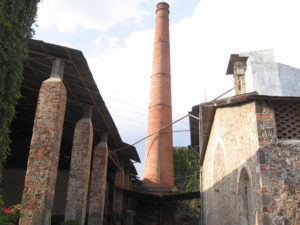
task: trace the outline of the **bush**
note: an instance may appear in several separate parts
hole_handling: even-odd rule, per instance
[[[1,194],[0,196],[0,224],[3,225],[17,225],[20,217],[21,217],[21,204],[14,205],[10,207],[6,207],[4,206],[4,202]]]

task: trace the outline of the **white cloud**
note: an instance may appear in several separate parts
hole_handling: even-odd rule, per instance
[[[99,37],[93,41],[94,46],[95,44],[96,49],[100,49],[101,45],[101,41],[102,39],[103,38]]]
[[[117,42],[119,39],[118,37],[114,36],[113,35],[110,39],[110,43],[111,47],[115,47]]]
[[[116,123],[121,132],[128,136],[132,130],[132,132],[144,133],[147,120],[147,111],[149,94],[152,59],[153,36],[154,36],[153,30],[147,30],[145,31],[131,34],[125,41],[125,48],[117,48],[115,47],[104,51],[104,53],[97,55],[88,57],[88,61],[95,80],[102,95],[111,113],[112,113]],[[118,40],[115,38],[111,38],[113,43]],[[136,139],[144,137],[141,135],[139,136],[135,136]]]
[[[171,24],[171,58],[172,90],[174,120],[187,113],[195,105],[203,101],[206,93],[207,100],[211,100],[229,89],[233,86],[232,77],[225,74],[230,54],[248,51],[273,48],[275,52],[275,60],[300,68],[300,47],[299,43],[300,33],[297,28],[300,17],[298,11],[300,4],[299,0],[201,0],[197,6],[192,16],[184,18],[177,24]],[[130,144],[145,136],[146,132],[147,115],[150,87],[150,83],[154,34],[153,29],[140,32],[134,32],[126,39],[122,48],[117,48],[115,44],[122,41],[115,37],[110,38],[111,48],[98,55],[90,56],[86,54],[91,69],[100,91],[120,131],[122,139]],[[109,1],[84,1],[80,4],[76,1],[45,0],[39,12],[39,26],[46,27],[54,25],[64,31],[73,31],[79,26],[104,30],[121,21],[126,22],[130,19],[138,19],[144,12],[139,11],[139,0],[114,0],[114,5]],[[186,138],[182,143],[188,145],[190,138]],[[97,39],[93,43],[100,46],[101,41]],[[171,5],[171,14],[176,14]],[[180,129],[188,126],[187,121]],[[140,155],[143,161],[143,155],[140,148]],[[52,11],[58,12],[52,17]],[[153,19],[156,12],[153,8]],[[65,13],[61,12],[63,6]]]
[[[61,32],[74,32],[78,26],[88,29],[95,29],[104,31],[117,24],[122,22],[123,23],[131,19],[137,21],[147,12],[141,8],[141,4],[146,0],[92,0],[87,1],[77,0],[43,0],[39,5],[37,19],[40,28],[48,29],[51,26],[55,26]]]
[[[67,42],[62,43],[62,46],[65,46],[69,48],[72,48],[71,44]]]
[[[300,17],[296,10],[300,7],[300,2],[295,0],[250,0],[202,0],[196,8],[193,16],[189,18],[184,18],[180,23],[171,26],[172,75],[173,89],[173,106],[176,111],[184,113],[188,111],[193,106],[203,101],[205,91],[208,98],[211,100],[228,90],[233,86],[232,76],[225,75],[230,54],[248,51],[273,48],[275,51],[277,60],[289,64],[293,66],[300,67],[299,55],[300,49],[298,42],[300,35],[296,28]]]
[[[299,57],[300,48],[297,41],[300,37],[296,29],[300,16],[297,12],[298,1],[290,0],[253,0],[249,1],[245,0],[202,0],[197,6],[193,15],[182,19],[179,24],[172,24],[170,28],[171,34],[171,43],[172,91],[174,119],[188,113],[192,106],[204,101],[205,95],[207,100],[211,100],[233,87],[232,77],[225,75],[230,54],[263,49],[274,48],[277,60],[300,68]],[[149,94],[154,34],[153,30],[133,33],[126,39],[124,48],[112,48],[99,55],[88,60],[100,88],[109,87],[121,93],[125,93],[131,97],[119,95],[114,96],[124,101],[146,109],[142,113],[147,114],[147,104],[136,103],[132,96],[138,97],[148,102]],[[123,136],[126,141],[126,136],[134,136],[137,140],[146,129],[147,120],[146,115],[142,118],[138,118],[135,114],[111,110]],[[108,97],[104,96],[109,107],[118,106],[125,110],[140,112],[140,109],[134,109],[127,105],[122,105],[114,100],[110,99],[111,92]],[[132,125],[128,126],[129,120]]]

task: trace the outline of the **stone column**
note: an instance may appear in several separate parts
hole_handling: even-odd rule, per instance
[[[94,148],[93,161],[90,192],[89,199],[89,208],[88,225],[102,225],[103,221],[104,210],[106,193],[106,185],[107,171],[108,155],[107,136],[108,136],[107,132],[103,132],[101,142]]]
[[[51,220],[51,212],[53,203],[58,164],[59,160],[61,139],[66,103],[66,90],[63,84],[62,80],[64,68],[64,61],[61,59],[55,59],[52,69],[51,77],[43,82],[40,89],[37,105],[29,154],[26,174],[22,202],[22,217],[19,223],[21,225],[49,225]]]
[[[123,191],[115,188],[118,187],[123,187],[124,185],[124,178],[125,178],[124,174],[124,170],[123,167],[120,171],[119,168],[115,173],[114,187],[113,202],[113,213],[117,216],[122,216],[123,204]],[[121,221],[118,221],[120,222],[116,224],[121,224]],[[120,217],[119,219],[121,219]]]
[[[89,179],[90,173],[91,155],[93,139],[93,128],[91,120],[92,109],[91,107],[87,107],[84,112],[83,118],[77,122],[74,133],[72,152],[71,158],[70,171],[68,183],[68,187],[66,204],[65,213],[65,221],[70,220],[75,220],[83,225],[85,221],[86,213],[87,198]]]

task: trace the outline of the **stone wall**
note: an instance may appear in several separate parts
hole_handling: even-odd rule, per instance
[[[208,225],[221,224],[235,224],[250,225],[254,224],[273,225],[277,224],[292,225],[300,224],[300,141],[294,140],[280,140],[277,144],[277,137],[276,120],[273,102],[263,101],[258,101],[237,105],[217,109],[215,115],[205,156],[203,165],[202,184],[204,200],[204,223]]]
[[[251,102],[240,105],[217,109],[215,115],[213,124],[203,164],[202,183],[204,202],[204,224],[210,225],[219,224],[246,224],[242,221],[246,214],[242,211],[244,206],[240,204],[241,202],[240,177],[242,173],[245,173],[249,179],[248,191],[251,195],[249,201],[249,217],[252,223],[260,224],[262,215],[261,208],[260,177],[259,162],[257,154],[259,147],[257,131],[256,112],[256,106],[254,102]]]
[[[300,224],[300,143],[296,144],[281,143],[276,145],[266,145],[260,149],[259,153],[261,166],[260,167],[262,179],[262,185],[261,189],[263,202],[263,225],[279,224],[292,225]]]

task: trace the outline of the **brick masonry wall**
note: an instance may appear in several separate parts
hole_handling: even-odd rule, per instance
[[[260,163],[261,163],[260,167],[262,179],[262,184],[261,188],[263,203],[263,225],[275,225],[279,224],[290,225],[296,225],[300,224],[300,144],[285,144],[272,145],[266,145],[260,149],[259,153]]]
[[[222,108],[218,108],[216,111],[206,152],[203,164],[202,183],[204,202],[204,223],[209,225],[222,224],[241,224],[240,219],[239,196],[239,180],[241,172],[244,168],[247,172],[250,180],[251,187],[250,191],[253,199],[252,206],[253,221],[257,224],[261,224],[262,211],[261,211],[260,172],[259,162],[257,154],[259,147],[257,131],[256,112],[256,108],[255,101],[241,105]]]
[[[93,127],[90,118],[81,118],[76,125],[74,133],[73,143],[69,178],[68,185],[67,199],[66,203],[65,220],[71,219],[76,220],[82,224],[84,224],[86,214],[88,186],[89,182],[91,161],[91,157],[93,138]]]
[[[149,135],[155,132],[161,128],[172,123],[172,113],[171,90],[170,56],[169,31],[169,6],[165,3],[157,3],[154,47],[151,83],[151,87],[147,134]],[[174,187],[173,149],[172,126],[168,127],[146,139],[145,169],[144,170],[144,185],[150,187],[154,186],[161,187]]]
[[[257,127],[258,137],[260,145],[260,146],[264,146],[266,144],[270,144],[272,141],[272,139],[277,137],[276,123],[275,118],[275,112],[274,107],[272,102],[267,102],[263,100],[260,100],[256,102],[256,109]]]
[[[101,225],[103,221],[105,202],[107,172],[108,154],[108,148],[106,142],[102,141],[94,148],[93,165],[91,179],[90,193],[89,200],[89,210],[88,225]]]
[[[66,90],[60,78],[50,78],[42,83],[39,94],[30,149],[24,187],[22,202],[23,209],[22,212],[23,215],[19,225],[33,225],[50,224],[51,214],[56,180],[60,149],[61,137],[63,126],[66,102]]]

